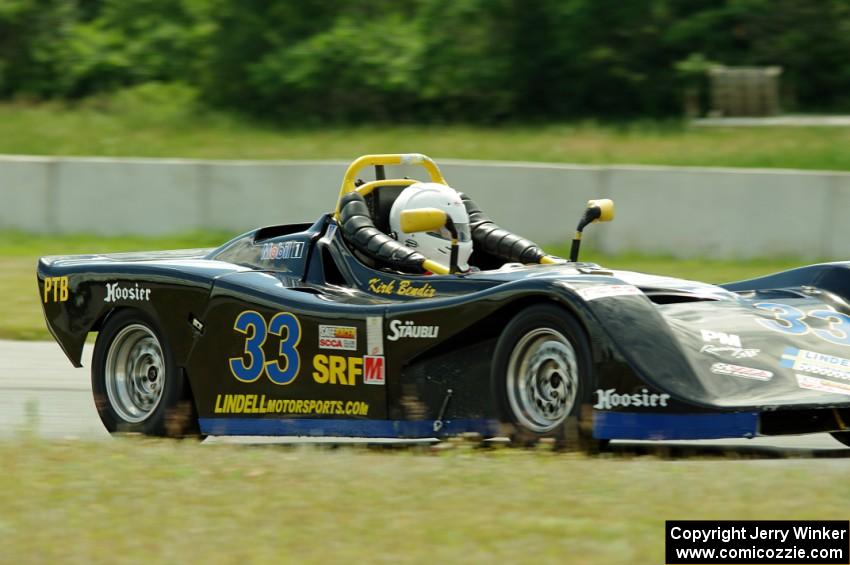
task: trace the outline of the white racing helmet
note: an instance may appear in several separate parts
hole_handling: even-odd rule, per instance
[[[389,223],[394,236],[401,243],[421,253],[427,258],[448,267],[450,262],[451,244],[452,237],[448,229],[443,228],[438,232],[428,232],[408,233],[401,231],[400,220],[402,211],[423,208],[434,208],[445,211],[452,220],[458,233],[458,270],[469,271],[468,260],[474,249],[470,234],[468,214],[459,194],[453,188],[437,183],[417,182],[404,189],[394,202],[390,212]]]

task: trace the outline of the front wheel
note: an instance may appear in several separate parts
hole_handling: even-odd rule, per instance
[[[554,438],[556,446],[594,451],[602,447],[602,442],[595,441],[582,422],[582,406],[588,407],[594,386],[590,348],[584,330],[569,312],[554,305],[537,305],[525,309],[514,317],[505,328],[497,343],[491,377],[502,420],[512,427],[512,441],[527,445],[543,438]]]
[[[179,437],[197,434],[197,419],[184,377],[176,365],[170,348],[153,320],[143,312],[129,309],[117,312],[108,319],[98,336],[93,354],[91,378],[95,404],[102,422],[110,433],[140,433],[145,435]]]

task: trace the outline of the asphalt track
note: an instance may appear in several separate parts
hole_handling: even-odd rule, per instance
[[[12,437],[25,433],[44,438],[72,438],[92,440],[105,440],[110,437],[104,429],[97,415],[92,398],[88,366],[92,352],[92,345],[86,345],[83,357],[84,368],[74,369],[57,344],[50,342],[25,342],[0,340],[0,437]],[[750,440],[723,440],[660,442],[617,442],[612,446],[615,451],[660,451],[665,454],[721,454],[735,456],[775,458],[794,457],[850,457],[850,450],[825,433],[777,438],[757,438]],[[228,439],[208,438],[207,442],[231,442],[250,443],[269,442],[266,438],[234,438]],[[339,439],[323,439],[322,443],[339,442]]]

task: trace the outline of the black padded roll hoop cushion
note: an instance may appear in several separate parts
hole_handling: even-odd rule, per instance
[[[379,230],[375,226],[364,198],[356,192],[350,192],[343,197],[340,204],[340,223],[343,234],[348,242],[358,251],[391,268],[413,274],[421,274],[425,272],[422,265],[426,259],[424,255],[405,246]]]
[[[480,249],[489,254],[509,262],[532,263],[538,263],[545,254],[536,244],[529,240],[516,235],[496,225],[467,195],[459,193],[469,215],[471,236],[476,249]]]

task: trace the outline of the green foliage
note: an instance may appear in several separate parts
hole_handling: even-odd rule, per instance
[[[676,115],[680,112],[683,90],[699,83],[700,63],[782,66],[785,101],[796,109],[850,111],[850,4],[842,0],[736,0],[679,2],[674,0],[415,0],[403,3],[386,0],[300,0],[0,0],[0,98],[78,98],[150,82],[182,82],[195,89],[204,103],[252,114],[302,123],[321,122],[460,120],[482,122],[561,119],[589,115],[603,117]]]

